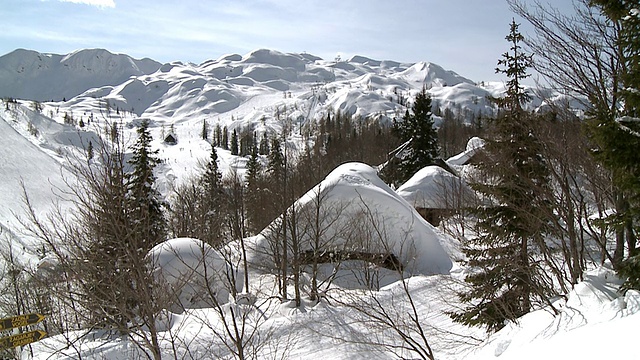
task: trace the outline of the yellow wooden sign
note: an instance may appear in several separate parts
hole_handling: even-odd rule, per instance
[[[40,340],[47,336],[47,332],[40,330],[36,330],[1,338],[0,339],[0,349],[7,349],[26,345]]]
[[[0,319],[0,330],[5,330],[29,325],[38,323],[44,320],[45,316],[41,314],[34,313],[30,314],[20,315],[16,316],[2,319]]]

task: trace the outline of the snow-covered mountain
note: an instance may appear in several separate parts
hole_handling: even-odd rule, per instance
[[[58,101],[71,98],[91,88],[109,85],[117,85],[122,83],[132,76],[138,76],[155,72],[162,65],[158,62],[148,59],[137,60],[123,54],[114,54],[102,49],[92,49],[80,50],[67,55],[47,54],[23,49],[19,49],[0,57],[0,98],[9,97],[41,101]]]
[[[149,59],[136,60],[125,55],[113,54],[105,50],[79,50],[69,55],[44,54],[25,50],[17,50],[0,58],[0,97],[45,101],[68,99],[70,107],[97,107],[100,99],[107,100],[112,107],[152,119],[174,122],[190,118],[230,117],[247,122],[274,116],[278,106],[290,104],[286,116],[318,118],[330,111],[340,111],[363,116],[379,115],[392,117],[405,110],[399,103],[411,99],[423,87],[428,87],[436,103],[446,106],[457,106],[475,113],[492,111],[485,97],[501,92],[501,86],[478,86],[472,81],[438,65],[426,62],[406,63],[373,60],[362,56],[355,56],[345,61],[327,61],[309,54],[293,54],[263,49],[257,50],[242,56],[237,54],[225,55],[198,65],[175,62],[162,65]]]

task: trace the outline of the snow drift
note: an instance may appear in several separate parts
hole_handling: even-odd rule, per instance
[[[230,287],[228,283],[228,267],[224,257],[209,245],[197,239],[187,238],[176,238],[160,243],[151,249],[148,256],[154,269],[154,274],[161,284],[167,284],[167,291],[174,297],[173,305],[168,309],[174,312],[180,312],[185,309],[208,308],[213,307],[212,298],[220,304],[229,302]],[[241,292],[243,284],[239,283],[237,287]],[[243,276],[237,276],[238,281],[242,281]]]

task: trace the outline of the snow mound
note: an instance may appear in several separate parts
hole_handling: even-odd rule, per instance
[[[447,274],[452,267],[452,262],[441,244],[442,239],[437,235],[435,229],[420,217],[413,207],[392,190],[379,178],[375,169],[368,165],[360,163],[346,163],[333,170],[323,181],[300,198],[291,210],[295,208],[298,221],[296,225],[299,236],[300,252],[349,251],[361,251],[369,253],[395,254],[405,270],[414,274]],[[251,262],[255,264],[263,264],[273,257],[270,240],[282,219],[278,219],[275,223],[265,229],[256,239]],[[321,225],[316,228],[321,234],[311,229],[316,222]]]
[[[562,299],[553,303],[560,313],[556,316],[548,309],[541,309],[530,313],[519,319],[518,324],[511,323],[490,337],[486,343],[472,356],[466,358],[475,360],[498,358],[503,360],[568,359],[628,358],[633,353],[632,346],[637,340],[637,329],[640,322],[640,293],[632,290],[623,295],[617,291],[621,282],[616,276],[614,271],[607,267],[601,267],[586,274],[584,281],[578,284],[568,295],[566,301]],[[583,344],[583,346],[570,346],[566,344]]]
[[[474,197],[473,192],[465,181],[438,166],[427,166],[419,171],[406,182],[399,187],[396,192],[401,197],[416,208],[439,209],[456,209],[470,204]]]
[[[179,312],[188,309],[213,307],[214,303],[211,298],[212,294],[218,303],[223,304],[228,302],[230,291],[227,278],[227,263],[222,255],[210,246],[200,240],[191,238],[177,238],[160,243],[150,250],[148,255],[154,270],[154,274],[160,281],[168,286],[167,290],[173,299],[170,311]]]

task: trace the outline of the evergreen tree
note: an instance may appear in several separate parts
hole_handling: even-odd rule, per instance
[[[164,240],[166,231],[166,224],[163,212],[163,207],[159,192],[155,188],[155,180],[154,169],[161,161],[157,158],[158,150],[152,151],[151,146],[152,137],[150,133],[148,120],[144,119],[137,131],[138,138],[133,147],[132,157],[128,162],[133,170],[127,175],[128,195],[130,218],[136,226],[136,232],[139,236],[136,246],[144,252]]]
[[[203,124],[201,132],[201,138],[204,140],[208,140],[209,132],[209,126],[206,120],[203,120]]]
[[[232,155],[238,155],[239,153],[239,148],[238,137],[236,129],[234,129],[231,136],[231,140],[230,151]]]
[[[412,114],[407,110],[401,121],[394,121],[393,126],[393,132],[399,139],[401,143],[410,142],[405,150],[400,155],[400,161],[398,165],[398,179],[394,182],[403,183],[407,180],[423,167],[433,164],[438,155],[438,147],[437,134],[432,117],[432,101],[430,96],[423,87],[422,91],[418,94],[412,107]]]
[[[541,156],[542,145],[535,136],[535,117],[524,110],[523,105],[530,99],[520,82],[527,77],[526,69],[531,63],[531,57],[521,51],[520,44],[524,37],[518,32],[518,25],[513,20],[507,40],[511,43],[510,52],[503,54],[496,72],[506,74],[508,78],[506,96],[496,100],[502,113],[492,121],[492,138],[488,139],[485,149],[486,159],[479,167],[484,181],[473,185],[490,204],[477,208],[478,221],[476,225],[477,238],[469,241],[463,248],[469,266],[474,270],[464,280],[471,286],[468,291],[459,294],[462,301],[469,304],[463,312],[451,315],[455,320],[465,324],[485,326],[490,331],[500,330],[508,320],[512,321],[532,310],[532,298],[544,299],[554,291],[548,287],[544,272],[535,266],[534,256],[545,251],[544,235],[549,232],[548,223],[545,219],[549,212],[546,198],[549,186],[549,171]]]
[[[265,205],[266,211],[265,217],[271,221],[281,214],[287,207],[285,203],[285,190],[286,186],[285,171],[285,159],[280,138],[274,136],[271,139],[270,152],[267,157],[267,166],[264,178],[264,189],[269,195],[268,204]]]
[[[224,237],[221,224],[224,223],[223,207],[224,201],[222,185],[222,176],[217,163],[218,158],[216,150],[212,145],[209,162],[205,165],[205,171],[201,178],[202,190],[202,195],[197,201],[198,212],[202,218],[199,222],[201,227],[200,238],[207,243],[215,247],[220,245]]]
[[[285,164],[284,155],[282,151],[282,147],[280,139],[275,135],[271,140],[270,152],[267,158],[268,162],[267,171],[271,178],[273,183],[281,185],[283,181],[284,177],[284,168]]]
[[[98,153],[99,161],[96,169],[80,173],[88,187],[92,197],[92,202],[82,202],[81,213],[86,224],[85,232],[92,241],[87,249],[82,249],[82,256],[87,259],[93,259],[93,267],[82,267],[79,271],[83,279],[88,285],[87,291],[92,300],[89,309],[93,314],[93,321],[100,326],[111,326],[126,334],[131,313],[122,312],[121,304],[125,303],[132,311],[138,302],[132,297],[123,298],[123,294],[129,293],[133,282],[131,271],[127,271],[133,262],[131,258],[137,255],[133,226],[129,214],[128,189],[125,170],[125,154],[121,144],[121,137],[107,146],[102,141]]]
[[[221,147],[222,139],[222,129],[219,123],[215,126],[213,134],[212,145],[217,147]]]
[[[264,202],[262,200],[262,194],[261,187],[262,175],[261,177],[262,168],[255,146],[247,163],[245,207],[247,210],[248,230],[250,234],[256,234],[264,228],[270,220],[267,216],[264,216],[265,212]]]
[[[239,155],[242,156],[251,155],[252,149],[256,147],[255,140],[256,142],[255,132],[247,130],[242,130],[242,135],[240,141],[240,146]]]
[[[223,129],[222,134],[222,138],[221,147],[226,150],[229,150],[229,137],[228,128],[225,126]]]
[[[619,74],[620,84],[616,84],[623,108],[613,110],[615,114],[596,114],[591,121],[590,131],[598,147],[596,157],[613,173],[613,180],[619,192],[617,196],[621,206],[617,207],[617,213],[607,219],[607,225],[626,237],[627,258],[622,262],[624,247],[620,242],[614,257],[614,265],[622,277],[627,279],[622,289],[640,289],[640,250],[637,245],[640,217],[640,145],[640,13],[637,0],[594,0],[593,3],[598,6],[604,15],[620,29],[618,44],[620,60]]]
[[[87,149],[87,158],[89,161],[93,159],[94,155],[94,150],[92,141],[89,141],[89,143]]]
[[[266,132],[265,132],[260,142],[258,152],[261,155],[265,155],[269,154],[270,150],[269,149],[269,142],[268,137]]]

